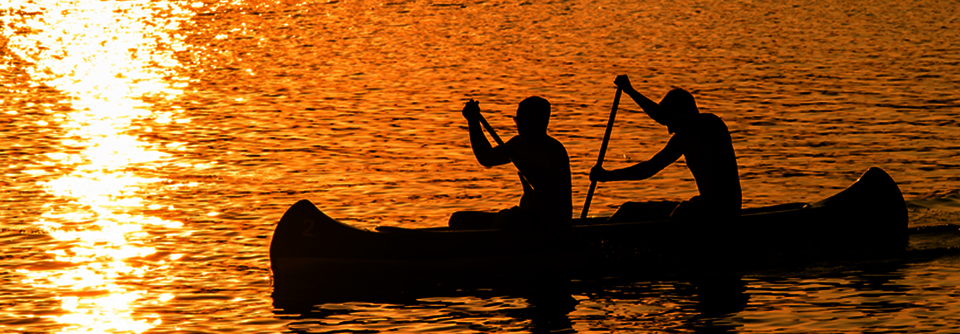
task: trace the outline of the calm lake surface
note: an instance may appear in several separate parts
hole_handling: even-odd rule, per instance
[[[880,166],[896,179],[910,207],[911,227],[960,221],[960,4],[939,0],[718,1],[423,1],[161,1],[1,0],[0,5],[0,241],[0,332],[411,332],[743,332],[763,333],[960,332],[960,257],[945,256],[878,266],[838,265],[706,278],[651,275],[573,282],[565,293],[580,302],[570,309],[539,314],[522,295],[493,289],[430,293],[399,299],[358,297],[332,302],[321,296],[297,309],[280,307],[273,296],[268,248],[274,226],[288,206],[309,198],[328,215],[355,226],[443,227],[452,211],[507,208],[519,200],[520,186],[512,166],[484,169],[473,158],[460,108],[474,98],[502,137],[515,135],[511,117],[520,99],[540,94],[554,104],[549,132],[564,143],[572,160],[575,212],[579,214],[614,95],[616,74],[630,74],[636,88],[656,101],[675,85],[692,91],[703,111],[722,116],[733,134],[746,207],[819,200],[846,187],[871,166]],[[601,184],[592,202],[591,215],[610,215],[624,200],[686,200],[697,190],[681,160],[648,181]],[[623,167],[656,153],[670,135],[624,98],[604,166]]]

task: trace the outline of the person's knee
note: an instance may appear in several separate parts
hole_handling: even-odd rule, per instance
[[[739,217],[739,209],[728,209],[721,206],[713,205],[709,203],[694,201],[684,201],[677,206],[670,215],[670,221],[677,221],[703,223],[708,223],[724,225],[730,223]]]
[[[496,218],[496,213],[471,211],[459,211],[452,214],[448,222],[448,226],[454,229],[479,229],[490,228]]]
[[[677,202],[663,201],[658,201],[654,202],[624,202],[613,215],[608,219],[608,223],[634,222],[643,221],[650,221],[665,220],[669,219],[672,212],[678,204]]]

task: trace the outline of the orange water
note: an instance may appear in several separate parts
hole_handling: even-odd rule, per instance
[[[527,307],[524,298],[510,295],[430,296],[406,305],[367,302],[323,304],[298,318],[274,309],[267,250],[274,223],[295,200],[308,198],[330,215],[353,225],[440,226],[456,210],[505,208],[517,202],[521,190],[511,166],[484,169],[473,159],[460,109],[466,99],[479,99],[483,113],[504,138],[515,134],[510,117],[522,98],[540,94],[555,106],[549,132],[565,144],[573,166],[575,214],[580,211],[615,90],[611,82],[617,74],[629,74],[640,91],[657,100],[674,85],[693,91],[702,110],[720,115],[731,130],[740,165],[745,206],[816,200],[845,187],[870,166],[881,166],[895,178],[914,208],[911,225],[956,222],[960,181],[960,8],[952,1],[638,1],[471,2],[445,1],[122,1],[3,0],[0,4],[0,119],[2,180],[0,232],[0,329],[11,332],[103,332],[396,330],[465,331],[530,331],[535,321],[513,312]],[[950,329],[956,327],[958,267],[951,259],[887,269],[880,273],[841,270],[826,277],[807,272],[741,278],[747,302],[735,311],[707,318],[696,293],[673,293],[686,282],[640,280],[574,287],[577,309],[563,317],[575,331],[642,330],[676,332],[706,327],[728,331],[857,332],[862,328]],[[692,178],[681,161],[647,181],[601,184],[589,212],[608,215],[624,200],[680,200],[697,194]],[[621,167],[646,159],[665,143],[668,133],[624,99],[604,166]]]

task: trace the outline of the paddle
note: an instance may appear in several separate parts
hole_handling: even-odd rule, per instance
[[[495,142],[499,145],[504,145],[504,143],[500,137],[499,137],[494,129],[487,121],[483,116],[482,113],[478,113],[479,120],[482,125],[493,138]],[[528,180],[524,177],[522,173],[518,173],[522,184],[524,188],[525,192],[532,188]]]
[[[596,166],[602,166],[602,164],[614,124],[615,118],[621,95],[622,89],[618,87],[615,96],[612,108],[607,125],[598,157],[598,160]],[[588,213],[590,204],[597,185],[597,181],[592,181],[587,194],[582,212],[580,217],[581,219],[586,218]]]
[[[479,121],[480,121],[482,125],[493,138],[498,145],[504,145],[504,143],[501,138],[497,135],[494,129],[487,121],[480,112],[479,114],[478,112]]]

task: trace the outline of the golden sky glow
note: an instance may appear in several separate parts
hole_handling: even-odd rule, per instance
[[[46,204],[46,210],[36,223],[62,244],[71,245],[47,251],[60,264],[20,270],[25,284],[61,292],[57,297],[65,314],[51,317],[64,325],[63,332],[143,332],[163,322],[157,314],[135,314],[134,305],[165,303],[176,296],[168,294],[150,296],[146,291],[114,283],[119,276],[142,276],[147,270],[161,270],[183,254],[171,254],[149,265],[131,264],[125,260],[157,253],[146,242],[148,235],[142,229],[146,223],[177,231],[183,223],[128,212],[132,209],[163,209],[159,205],[147,203],[137,194],[145,185],[165,181],[155,177],[142,177],[123,169],[130,167],[157,168],[169,155],[157,150],[156,146],[130,134],[131,130],[149,132],[150,128],[134,128],[132,121],[148,119],[158,123],[190,121],[176,118],[176,111],[153,112],[142,97],[173,99],[179,95],[186,82],[176,77],[174,52],[183,48],[175,32],[181,21],[190,17],[190,2],[122,1],[118,2],[45,0],[27,2],[6,0],[0,5],[31,14],[3,29],[9,51],[34,66],[24,69],[34,84],[55,88],[70,100],[60,102],[71,107],[49,110],[49,121],[38,121],[39,126],[60,126],[66,134],[61,144],[73,149],[42,153],[41,165],[25,172],[35,175],[59,173],[54,180],[40,183],[46,191],[65,200],[71,205]]]

